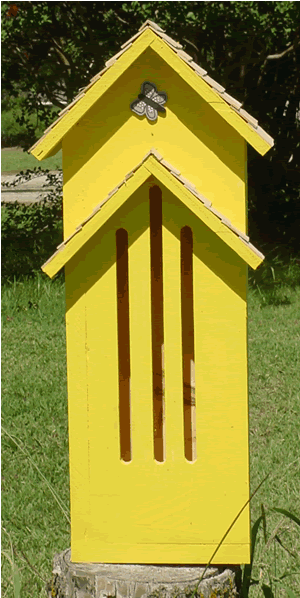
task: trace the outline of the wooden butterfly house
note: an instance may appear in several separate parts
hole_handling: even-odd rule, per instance
[[[71,552],[73,561],[132,563],[206,563],[225,532],[249,496],[247,364],[247,267],[257,268],[264,256],[252,245],[247,234],[247,142],[262,155],[272,147],[273,140],[241,106],[157,25],[148,20],[77,96],[30,151],[40,161],[62,149],[64,241],[42,268],[51,278],[65,266],[71,508]],[[249,509],[245,509],[214,558],[215,564],[250,562]]]

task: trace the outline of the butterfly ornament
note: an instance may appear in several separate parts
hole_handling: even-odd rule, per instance
[[[137,99],[133,101],[130,105],[131,110],[140,116],[145,114],[149,121],[156,121],[158,116],[158,112],[165,113],[166,111],[163,105],[167,100],[167,94],[164,92],[158,92],[155,84],[145,80],[141,86],[141,93],[139,94]]]

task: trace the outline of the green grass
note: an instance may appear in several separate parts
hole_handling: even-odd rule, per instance
[[[61,149],[56,155],[46,159],[41,162],[37,160],[34,156],[23,151],[22,148],[1,149],[1,172],[8,174],[10,173],[15,174],[23,170],[31,169],[41,167],[44,169],[55,170],[62,168],[62,154]]]
[[[291,304],[261,306],[265,304],[260,293],[250,293],[249,312],[249,372],[251,489],[253,490],[267,473],[271,473],[251,507],[252,522],[261,514],[261,502],[267,508],[275,507],[284,508],[300,517],[300,425],[300,286],[294,290],[286,288],[282,293],[283,302],[288,298]],[[281,585],[278,581],[277,597],[284,597],[288,595],[279,587],[289,587],[300,596],[300,541],[299,528],[283,516],[276,513],[270,513],[267,534],[267,541],[278,525],[277,535],[288,550],[283,549],[277,541],[266,549],[263,533],[259,535],[256,550],[254,573],[256,577],[262,576],[266,583],[269,575],[274,575],[278,578],[287,571],[296,571],[297,574],[287,578]],[[292,558],[287,550],[291,551],[298,557]],[[256,595],[254,589],[252,595]]]
[[[2,549],[8,554],[10,550],[10,541],[13,547],[15,563],[20,573],[22,586],[21,593],[22,598],[44,596],[45,584],[51,578],[51,560],[55,551],[60,551],[70,545],[69,524],[44,479],[34,465],[38,467],[62,502],[65,509],[69,511],[66,376],[64,305],[64,285],[59,281],[51,282],[40,277],[27,282],[8,285],[3,289],[2,298],[3,320],[2,379],[2,407],[3,427],[12,436],[2,435],[2,502],[3,526],[7,532],[3,534]],[[8,558],[4,557],[2,596],[13,597],[12,568]],[[24,452],[15,444],[14,439],[20,445]]]
[[[11,438],[4,433],[2,437],[2,501],[3,531],[2,548],[4,552],[2,561],[3,575],[2,596],[13,598],[16,585],[21,580],[21,598],[36,598],[44,596],[46,583],[50,580],[53,554],[70,546],[69,524],[63,510],[69,510],[69,496],[64,305],[64,284],[58,280],[51,281],[41,276],[26,282],[18,282],[4,285],[2,292],[3,329],[2,336],[2,394],[3,426]],[[269,585],[269,576],[278,578],[286,572],[291,575],[279,582],[273,582],[273,590],[275,598],[289,598],[284,588],[290,588],[296,596],[300,596],[300,538],[297,526],[282,515],[269,511],[273,507],[287,509],[299,517],[300,509],[300,434],[299,430],[300,402],[299,363],[300,341],[300,287],[287,290],[290,303],[274,305],[262,301],[260,293],[249,290],[249,365],[251,485],[252,491],[268,472],[269,477],[253,500],[251,507],[252,523],[261,513],[262,502],[267,512],[266,546],[262,527],[258,533],[253,576]],[[256,585],[250,589],[250,597],[264,596]],[[271,541],[272,534],[280,539],[285,549],[277,541]],[[62,501],[64,507],[58,506],[57,497]]]

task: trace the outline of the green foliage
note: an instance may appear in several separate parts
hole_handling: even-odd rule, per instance
[[[27,122],[22,122],[22,114],[26,109],[26,95],[15,97],[9,96],[4,92],[1,99],[1,147],[24,146],[28,140],[28,130],[33,131],[34,138],[39,138],[43,133],[47,123],[39,121],[35,113],[28,114]],[[58,109],[54,107],[48,106],[48,113],[51,120],[55,119]],[[4,170],[2,166],[2,171]]]
[[[288,248],[277,246],[267,253],[266,258],[257,270],[249,270],[249,280],[251,287],[255,290],[259,297],[261,306],[264,307],[270,305],[289,305],[291,302],[292,290],[300,285],[300,255],[291,255]]]
[[[185,50],[238,100],[275,139],[275,147],[262,158],[249,149],[249,181],[250,233],[254,243],[258,240],[288,245],[292,251],[298,247],[300,170],[299,111],[300,79],[300,56],[299,33],[300,6],[298,1],[284,2],[168,2],[32,2],[20,1],[15,17],[9,13],[10,2],[2,2],[2,57],[3,89],[6,96],[23,97],[22,113],[16,117],[26,135],[22,140],[23,146],[29,148],[38,136],[35,124],[44,123],[46,127],[53,119],[48,106],[42,105],[42,99],[48,99],[57,110],[63,108],[92,77],[101,70],[106,60],[118,51],[121,44],[127,40],[147,18],[154,20],[176,39],[181,41]]]
[[[52,174],[48,171],[43,171],[39,168],[32,171],[21,172],[16,180],[16,184],[47,173],[47,185],[55,188],[49,192],[43,201],[27,205],[16,202],[12,203],[2,203],[2,278],[7,279],[31,275],[40,270],[41,266],[50,256],[62,241],[62,174]]]

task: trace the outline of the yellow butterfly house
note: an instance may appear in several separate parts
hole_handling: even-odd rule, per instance
[[[63,111],[30,152],[40,161],[62,149],[64,241],[42,269],[51,277],[65,267],[71,511],[71,557],[73,562],[199,564],[209,561],[222,536],[249,497],[249,468],[247,362],[247,268],[257,268],[265,257],[252,245],[247,234],[247,143],[264,155],[274,142],[253,117],[156,24],[148,20]],[[214,563],[238,564],[250,562],[249,508],[245,508],[214,558]]]

